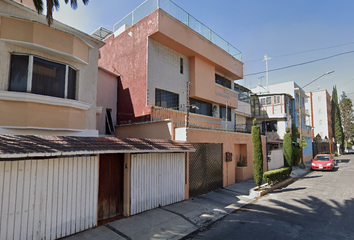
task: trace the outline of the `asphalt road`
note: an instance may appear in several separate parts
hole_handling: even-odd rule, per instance
[[[190,235],[185,239],[260,239],[264,240],[269,239],[319,239],[323,240],[328,239],[354,239],[354,155],[346,155],[335,158],[340,161],[334,171],[313,171],[302,178],[261,198],[254,202],[218,221],[208,227],[196,233]]]

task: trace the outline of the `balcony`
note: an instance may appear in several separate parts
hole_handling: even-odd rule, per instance
[[[138,7],[130,13],[124,18],[114,25],[114,33],[122,27],[127,25],[132,26],[133,25],[154,11],[159,8],[163,10],[171,16],[187,26],[226,52],[234,58],[242,62],[242,53],[236,48],[213,31],[202,23],[200,22],[180,7],[173,2],[169,0],[147,0]]]

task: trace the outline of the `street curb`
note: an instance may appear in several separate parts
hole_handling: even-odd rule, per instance
[[[289,177],[289,178],[270,187],[269,186],[265,189],[260,191],[257,191],[258,187],[252,188],[249,195],[251,197],[260,197],[265,195],[270,192],[271,192],[275,189],[279,188],[293,181],[294,181],[294,179],[293,177]],[[267,185],[269,184],[264,184]]]

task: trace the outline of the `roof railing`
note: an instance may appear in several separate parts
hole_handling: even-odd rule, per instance
[[[140,5],[120,21],[114,25],[114,32],[124,25],[132,26],[143,18],[151,13],[157,9],[160,8],[169,14],[173,17],[189,27],[196,32],[228,53],[237,60],[242,61],[242,53],[236,48],[229,43],[213,31],[176,4],[170,0],[147,0]]]

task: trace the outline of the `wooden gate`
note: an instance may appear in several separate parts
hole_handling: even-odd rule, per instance
[[[123,182],[124,160],[124,154],[101,154],[99,162],[99,180],[98,203],[98,222],[106,219],[113,218],[122,214],[123,208]]]

